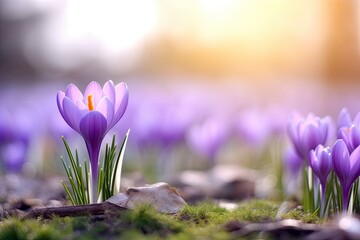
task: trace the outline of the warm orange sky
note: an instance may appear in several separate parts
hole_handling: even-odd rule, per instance
[[[18,36],[20,47],[16,46],[28,63],[38,71],[47,71],[70,72],[90,63],[95,65],[106,72],[122,73],[126,72],[143,73],[174,71],[175,73],[192,72],[203,74],[210,74],[244,76],[260,76],[275,75],[320,77],[327,74],[334,74],[354,71],[346,66],[358,67],[358,5],[355,1],[323,0],[318,1],[308,0],[228,0],[218,1],[214,0],[180,1],[161,0],[143,1],[96,0],[90,1],[83,0],[71,1],[55,0],[47,2],[35,0],[5,1],[2,7],[1,16],[9,22],[29,19],[23,32]],[[31,14],[39,15],[39,21],[32,22]],[[12,40],[9,36],[7,40],[12,44]]]

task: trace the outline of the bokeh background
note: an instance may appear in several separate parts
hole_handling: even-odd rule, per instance
[[[124,117],[113,131],[120,141],[129,127],[131,131],[123,171],[140,171],[149,181],[166,180],[183,170],[206,170],[218,164],[230,163],[266,172],[264,182],[271,182],[277,174],[273,171],[287,144],[285,129],[289,113],[295,110],[303,114],[313,112],[320,116],[329,115],[335,120],[342,107],[348,108],[353,115],[360,109],[359,92],[360,63],[359,54],[360,6],[358,1],[324,0],[238,0],[193,0],[179,1],[151,0],[145,1],[101,0],[0,0],[0,153],[2,172],[18,171],[31,176],[63,173],[60,157],[64,152],[61,136],[65,136],[73,148],[77,148],[82,158],[87,158],[84,145],[80,137],[66,125],[58,112],[55,99],[57,91],[64,90],[69,83],[75,83],[82,91],[90,81],[104,82],[111,79],[116,83],[124,81],[128,84],[130,95],[129,105]]]

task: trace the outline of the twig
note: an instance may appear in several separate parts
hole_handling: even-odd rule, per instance
[[[92,216],[97,215],[102,215],[109,211],[110,212],[123,211],[128,209],[108,202],[104,202],[102,203],[85,205],[69,206],[59,207],[55,207],[43,208],[33,209],[22,218],[23,219],[40,218],[38,217],[45,218],[62,217],[69,217],[84,216],[88,215]]]

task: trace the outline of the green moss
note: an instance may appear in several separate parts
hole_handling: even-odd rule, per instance
[[[188,221],[197,224],[203,225],[204,224],[222,224],[230,221],[255,222],[259,222],[273,220],[275,216],[278,209],[278,204],[270,201],[262,200],[250,200],[252,201],[247,201],[240,204],[239,207],[232,211],[229,211],[210,202],[202,203],[198,205],[192,206],[187,206],[182,210],[178,216],[179,220]]]
[[[224,231],[221,226],[210,226],[208,227],[201,227],[193,228],[189,227],[187,230],[180,233],[176,235],[172,235],[167,239],[174,240],[186,240],[190,239],[195,240],[201,240],[205,239],[214,240],[226,240],[231,239],[231,234]]]
[[[26,227],[21,225],[20,222],[15,219],[11,219],[2,223],[0,229],[0,240],[13,239],[26,239],[27,232]]]
[[[214,204],[214,203],[209,202],[205,202],[197,205],[187,205],[177,216],[178,220],[202,225],[210,223],[215,224],[224,223],[229,213],[227,210]]]
[[[327,222],[326,221],[326,219],[322,219],[317,216],[317,214],[305,213],[301,210],[297,209],[294,209],[282,215],[282,219],[294,219],[299,220],[306,223],[315,223],[319,224]]]
[[[224,225],[230,221],[249,222],[257,222],[270,221],[274,219],[279,207],[277,202],[262,200],[251,200],[249,201],[241,202],[237,208],[231,211],[225,209],[212,202],[206,202],[196,205],[187,205],[181,212],[176,215],[172,215],[160,214],[150,207],[145,205],[130,211],[124,211],[101,217],[95,217],[55,218],[51,220],[26,220],[22,221],[16,218],[4,219],[0,223],[0,240],[5,239],[86,239],[90,240],[95,239],[175,239],[194,239],[210,239],[219,240],[232,238],[231,234],[225,231]],[[325,221],[320,219],[316,215],[303,213],[301,210],[295,209],[283,215],[283,218],[290,218],[299,220],[310,223],[321,223]]]
[[[162,236],[165,236],[171,234],[175,234],[183,230],[182,224],[178,222],[174,221],[174,219],[170,216],[158,213],[154,209],[146,205],[142,205],[144,206],[140,206],[132,211],[126,211],[120,219],[119,217],[119,224],[125,224],[127,227],[127,229],[132,229],[140,231],[145,234],[150,234],[157,233]]]
[[[52,224],[45,224],[35,220],[30,220],[22,221],[18,219],[13,218],[5,221],[0,225],[0,240],[11,239],[15,240],[26,239],[42,240],[49,239],[60,239],[67,234],[65,232],[61,232]]]
[[[277,203],[271,201],[263,200],[250,200],[252,201],[247,201],[240,204],[239,207],[232,212],[232,220],[235,220],[245,222],[261,222],[274,220],[276,214],[279,206]]]

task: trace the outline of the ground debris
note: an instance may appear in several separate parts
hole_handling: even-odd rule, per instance
[[[225,224],[224,227],[226,231],[231,233],[236,237],[245,237],[257,235],[266,236],[277,239],[293,239],[316,240],[329,240],[342,239],[351,240],[360,239],[360,221],[358,217],[350,216],[342,216],[326,224],[319,224],[305,223],[299,220],[290,219],[286,219],[278,221],[258,223],[248,223],[237,221],[232,221]]]
[[[245,224],[241,222],[230,222],[225,225],[225,230],[232,232],[235,236],[239,237],[243,237],[248,236],[255,233],[262,233],[270,235],[278,239],[287,239],[297,237],[303,237],[320,230],[323,228],[321,225],[304,223],[298,220],[288,219],[279,221],[260,223],[255,223]]]
[[[56,207],[40,208],[36,208],[32,210],[22,217],[23,219],[38,218],[68,217],[85,216],[90,215],[92,216],[108,214],[114,212],[127,210],[126,208],[107,202],[103,202],[103,203],[83,205],[73,206]]]

